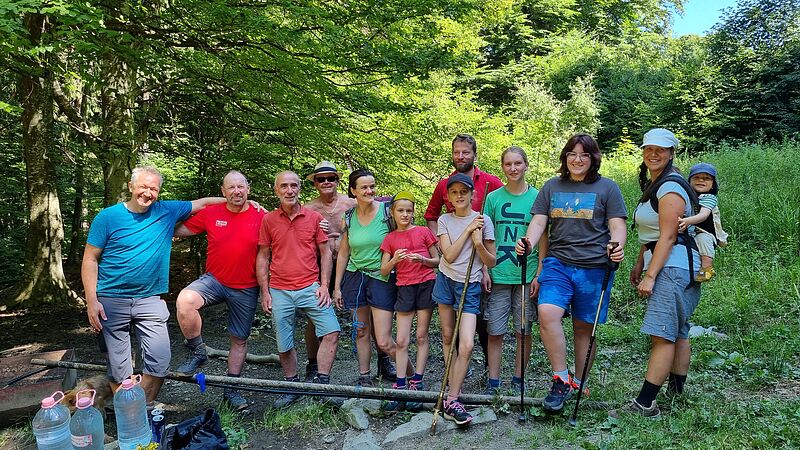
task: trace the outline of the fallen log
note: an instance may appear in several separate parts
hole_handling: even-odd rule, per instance
[[[295,393],[304,395],[353,398],[367,398],[383,400],[415,401],[426,403],[436,403],[438,392],[389,389],[376,387],[365,387],[330,384],[321,384],[275,380],[258,379],[197,374],[190,376],[170,372],[165,378],[189,383],[223,387],[234,387],[245,390],[253,390],[274,393]],[[475,394],[460,394],[459,399],[462,403],[472,405],[489,405],[506,403],[510,405],[520,405],[520,396],[494,396]],[[32,359],[30,364],[52,367],[64,367],[90,371],[106,371],[106,367],[101,365],[63,361]],[[589,409],[609,409],[609,405],[604,402],[587,402],[585,406]],[[541,406],[543,398],[536,398],[526,397],[523,402],[527,406]]]
[[[245,362],[259,364],[280,364],[280,360],[277,354],[260,355],[256,354],[246,353]],[[206,344],[207,355],[210,357],[227,358],[229,355],[229,351],[216,349],[211,347]]]

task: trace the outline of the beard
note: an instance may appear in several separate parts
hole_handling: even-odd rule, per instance
[[[468,172],[474,168],[474,159],[473,161],[465,162],[460,164],[456,163],[453,164],[457,172],[461,173],[465,173]]]

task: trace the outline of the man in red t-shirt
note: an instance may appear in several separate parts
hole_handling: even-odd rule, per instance
[[[299,382],[296,352],[294,346],[295,317],[298,311],[302,311],[314,325],[320,344],[316,355],[318,367],[312,383],[328,384],[337,349],[340,327],[332,305],[329,289],[329,283],[332,267],[332,256],[327,234],[320,226],[324,216],[299,204],[300,180],[295,172],[285,171],[278,174],[275,181],[275,192],[280,201],[280,207],[263,218],[259,234],[259,250],[256,261],[256,271],[261,291],[262,307],[265,313],[272,316],[280,360],[286,381]],[[273,405],[276,409],[286,407],[299,399],[301,395],[289,393],[281,395]]]
[[[455,211],[448,199],[446,183],[449,177],[457,173],[462,173],[473,180],[474,188],[472,200],[472,210],[480,212],[484,197],[489,193],[505,185],[499,177],[479,170],[475,165],[477,157],[477,144],[475,138],[468,134],[458,134],[453,140],[451,145],[452,151],[452,163],[455,169],[448,177],[440,180],[435,189],[424,215],[429,229],[433,232],[434,236],[438,236],[438,219],[442,213],[442,206],[447,213]],[[488,347],[488,335],[482,311],[478,316],[476,331],[478,335],[481,348],[485,351]],[[482,281],[483,294],[487,295],[491,291],[490,278],[486,269]],[[468,377],[473,369],[469,368]],[[488,191],[485,185],[488,181]]]
[[[189,347],[189,357],[175,372],[192,374],[207,361],[208,357],[201,333],[202,321],[199,311],[204,307],[227,302],[229,318],[228,328],[231,344],[228,360],[228,376],[237,377],[241,375],[247,351],[247,342],[258,302],[259,290],[255,269],[258,246],[258,234],[264,211],[258,211],[248,203],[249,185],[244,175],[237,171],[231,171],[223,178],[222,191],[227,203],[209,206],[176,227],[174,236],[189,236],[205,232],[208,240],[206,272],[179,293],[177,300],[177,316],[179,325]],[[225,389],[224,398],[235,410],[245,409],[249,403],[235,389]]]

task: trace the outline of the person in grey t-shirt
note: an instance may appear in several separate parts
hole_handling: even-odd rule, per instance
[[[590,135],[578,134],[569,139],[560,155],[560,176],[548,180],[541,189],[531,210],[534,217],[526,232],[527,246],[518,240],[516,251],[519,255],[530,249],[530,242],[537,242],[549,225],[548,250],[539,279],[540,286],[538,311],[541,338],[553,371],[553,382],[550,392],[543,402],[543,409],[555,412],[561,411],[565,402],[580,385],[580,380],[569,375],[566,360],[566,343],[561,320],[566,310],[571,310],[573,323],[576,373],[582,374],[600,295],[604,288],[602,281],[609,256],[615,262],[621,261],[624,256],[623,248],[626,238],[626,208],[619,188],[616,183],[599,175],[601,156],[597,142]],[[606,322],[613,274],[605,290],[599,323]],[[587,369],[591,369],[592,357]]]

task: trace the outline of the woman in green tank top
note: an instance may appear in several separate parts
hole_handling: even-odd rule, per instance
[[[376,344],[380,350],[395,360],[396,344],[392,337],[392,325],[396,292],[394,276],[386,277],[382,276],[380,271],[382,255],[380,248],[384,238],[390,231],[389,221],[382,203],[376,200],[375,175],[367,169],[358,169],[350,174],[348,195],[356,199],[358,205],[345,213],[342,236],[337,261],[334,288],[334,300],[339,308],[343,307],[352,311],[359,365],[359,385],[372,386],[370,371],[371,347],[370,336],[374,326]],[[414,370],[409,362],[409,370]]]

